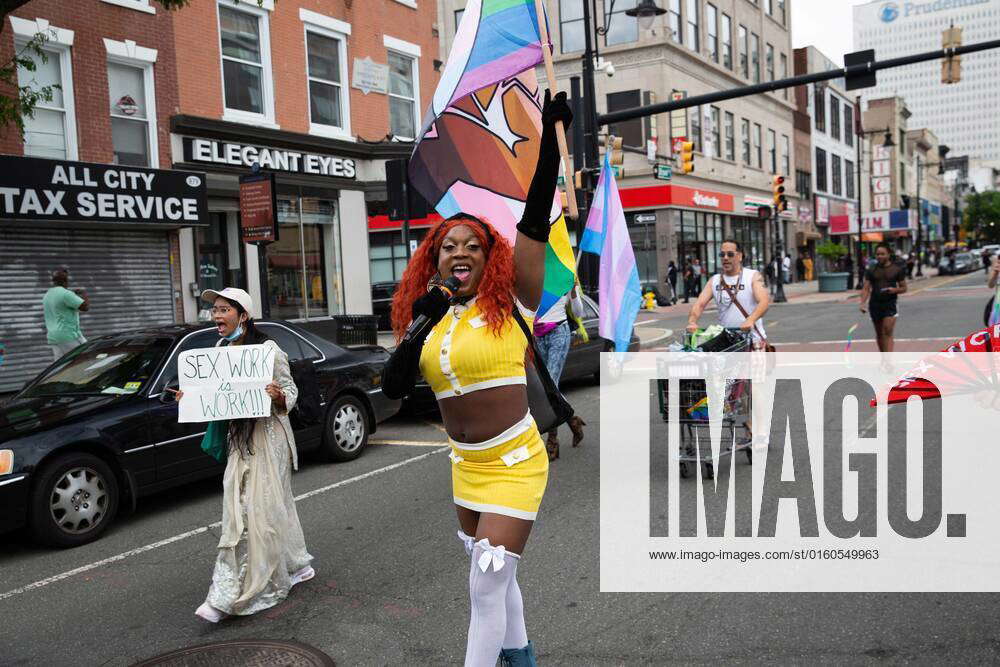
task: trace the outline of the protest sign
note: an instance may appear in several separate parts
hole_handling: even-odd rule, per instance
[[[182,352],[178,357],[178,373],[180,388],[184,393],[179,405],[179,422],[204,422],[233,419],[264,417],[271,414],[271,399],[264,389],[273,378],[274,347],[262,345],[246,345],[195,349]]]

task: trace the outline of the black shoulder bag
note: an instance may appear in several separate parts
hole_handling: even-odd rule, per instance
[[[516,305],[513,314],[527,340],[532,353],[531,359],[525,361],[527,393],[529,408],[540,433],[546,433],[567,422],[576,413],[562,394],[550,375],[538,352],[533,335]]]

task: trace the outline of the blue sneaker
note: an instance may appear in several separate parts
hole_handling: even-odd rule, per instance
[[[530,640],[527,645],[520,649],[502,649],[500,655],[501,665],[505,667],[537,667],[533,649],[533,645]]]

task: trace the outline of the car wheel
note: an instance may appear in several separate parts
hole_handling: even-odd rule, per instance
[[[44,467],[32,491],[30,510],[30,528],[35,540],[48,545],[62,548],[78,546],[98,539],[113,521],[118,507],[119,496],[117,479],[109,466],[102,460],[90,454],[77,452],[60,456]]]
[[[368,411],[358,398],[347,395],[337,399],[328,411],[323,438],[323,451],[328,459],[339,462],[352,460],[360,456],[367,443],[369,418]]]

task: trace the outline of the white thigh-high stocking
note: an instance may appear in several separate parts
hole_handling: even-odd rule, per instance
[[[503,649],[522,649],[528,644],[521,591],[516,578],[517,560],[511,562],[511,564],[515,570],[507,590],[506,601],[506,630],[502,644]]]
[[[515,579],[519,556],[506,551],[503,546],[493,546],[486,537],[475,543],[472,551],[469,578],[471,612],[467,643],[465,667],[492,667],[496,664],[508,630],[507,606],[508,590]],[[523,613],[520,623],[523,628]]]

